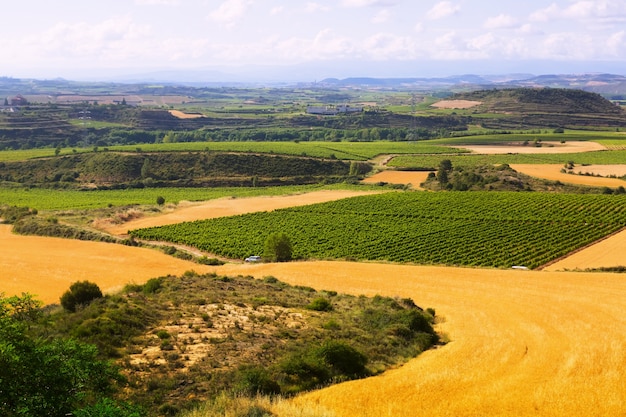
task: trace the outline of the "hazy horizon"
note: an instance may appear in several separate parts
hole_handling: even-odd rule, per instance
[[[3,7],[3,28],[0,40],[0,77],[88,80],[108,80],[166,71],[182,74],[204,72],[205,81],[313,81],[331,77],[436,77],[462,74],[551,73],[563,74],[606,72],[626,75],[626,2],[622,0],[529,0],[517,3],[471,0],[428,0],[417,2],[409,0],[320,0],[301,2],[280,0],[113,0],[106,2],[23,0]]]

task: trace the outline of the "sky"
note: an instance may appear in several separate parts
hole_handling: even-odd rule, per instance
[[[186,71],[189,75],[210,77],[287,78],[306,82],[329,77],[415,77],[466,74],[609,72],[626,75],[626,0],[529,0],[510,2],[499,0],[319,0],[310,1],[280,0],[108,0],[104,1],[68,0],[21,0],[9,2],[0,8],[0,76],[46,78],[91,79],[166,71]]]

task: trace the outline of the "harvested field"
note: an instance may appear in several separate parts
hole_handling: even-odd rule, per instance
[[[130,230],[134,229],[180,223],[185,221],[189,221],[227,216],[260,211],[269,211],[281,208],[313,204],[341,199],[359,195],[370,194],[375,192],[367,192],[336,190],[326,190],[294,195],[265,197],[243,198],[224,198],[197,203],[181,203],[178,208],[167,214],[135,219],[120,225],[105,225],[100,222],[100,227],[109,233],[117,235],[124,235]]]
[[[474,107],[483,103],[479,101],[463,100],[442,100],[431,105],[431,107],[439,108],[452,109],[466,109]]]
[[[169,113],[174,116],[181,119],[192,119],[204,117],[202,114],[194,113],[185,113],[181,111],[177,110],[170,110]]]
[[[313,406],[328,408],[339,416],[565,416],[569,415],[604,416],[622,415],[626,410],[626,317],[625,280],[612,273],[568,273],[409,266],[362,263],[318,262],[310,263],[227,265],[215,269],[220,274],[249,274],[259,277],[270,275],[294,284],[366,295],[379,294],[412,298],[423,307],[434,307],[443,321],[437,328],[450,336],[451,343],[436,350],[429,351],[400,368],[377,377],[344,383],[296,398],[305,407]]]
[[[576,174],[587,174],[600,176],[605,177],[614,176],[619,177],[626,176],[626,165],[588,165],[586,166],[575,166],[573,170]]]
[[[511,168],[517,171],[530,176],[565,183],[598,187],[613,187],[626,186],[626,181],[616,178],[608,178],[571,174],[560,172],[563,168],[563,164],[511,164]]]
[[[606,150],[606,147],[595,142],[580,141],[578,142],[568,142],[564,143],[556,142],[542,142],[542,146],[537,147],[530,144],[525,146],[521,143],[517,144],[489,145],[462,145],[463,148],[479,154],[547,154],[570,153],[576,153]]]
[[[207,267],[191,262],[180,260],[151,249],[137,248],[115,244],[33,236],[24,236],[12,234],[10,225],[0,225],[0,270],[2,274],[0,284],[0,292],[11,295],[29,292],[46,303],[57,303],[61,294],[66,291],[73,282],[87,280],[97,283],[103,291],[113,291],[129,283],[142,283],[153,277],[171,274],[179,275],[188,270],[205,271]]]
[[[583,270],[589,268],[611,267],[620,266],[626,266],[626,259],[624,255],[626,254],[626,229],[618,233],[613,235],[608,238],[577,252],[550,265],[543,270],[548,271],[571,270]]]
[[[375,184],[380,182],[384,182],[394,184],[410,184],[415,189],[421,189],[420,184],[424,182],[430,172],[424,171],[398,171],[386,170],[377,173],[369,177],[366,178],[361,182]]]

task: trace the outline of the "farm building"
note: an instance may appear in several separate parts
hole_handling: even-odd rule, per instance
[[[21,95],[17,95],[17,96],[11,98],[10,100],[10,104],[13,106],[14,106],[28,105],[28,102],[26,98]]]

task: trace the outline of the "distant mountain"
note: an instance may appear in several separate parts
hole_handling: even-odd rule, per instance
[[[599,93],[605,96],[616,95],[626,95],[626,76],[622,75],[599,73],[591,73],[587,74],[551,74],[541,75],[523,74],[479,75],[468,74],[444,77],[425,78],[421,77],[409,78],[364,78],[354,77],[342,79],[330,78],[322,80],[317,84],[321,86],[339,88],[374,88],[436,90],[444,89],[454,91],[467,91],[490,88],[539,87],[546,87],[576,89]]]

